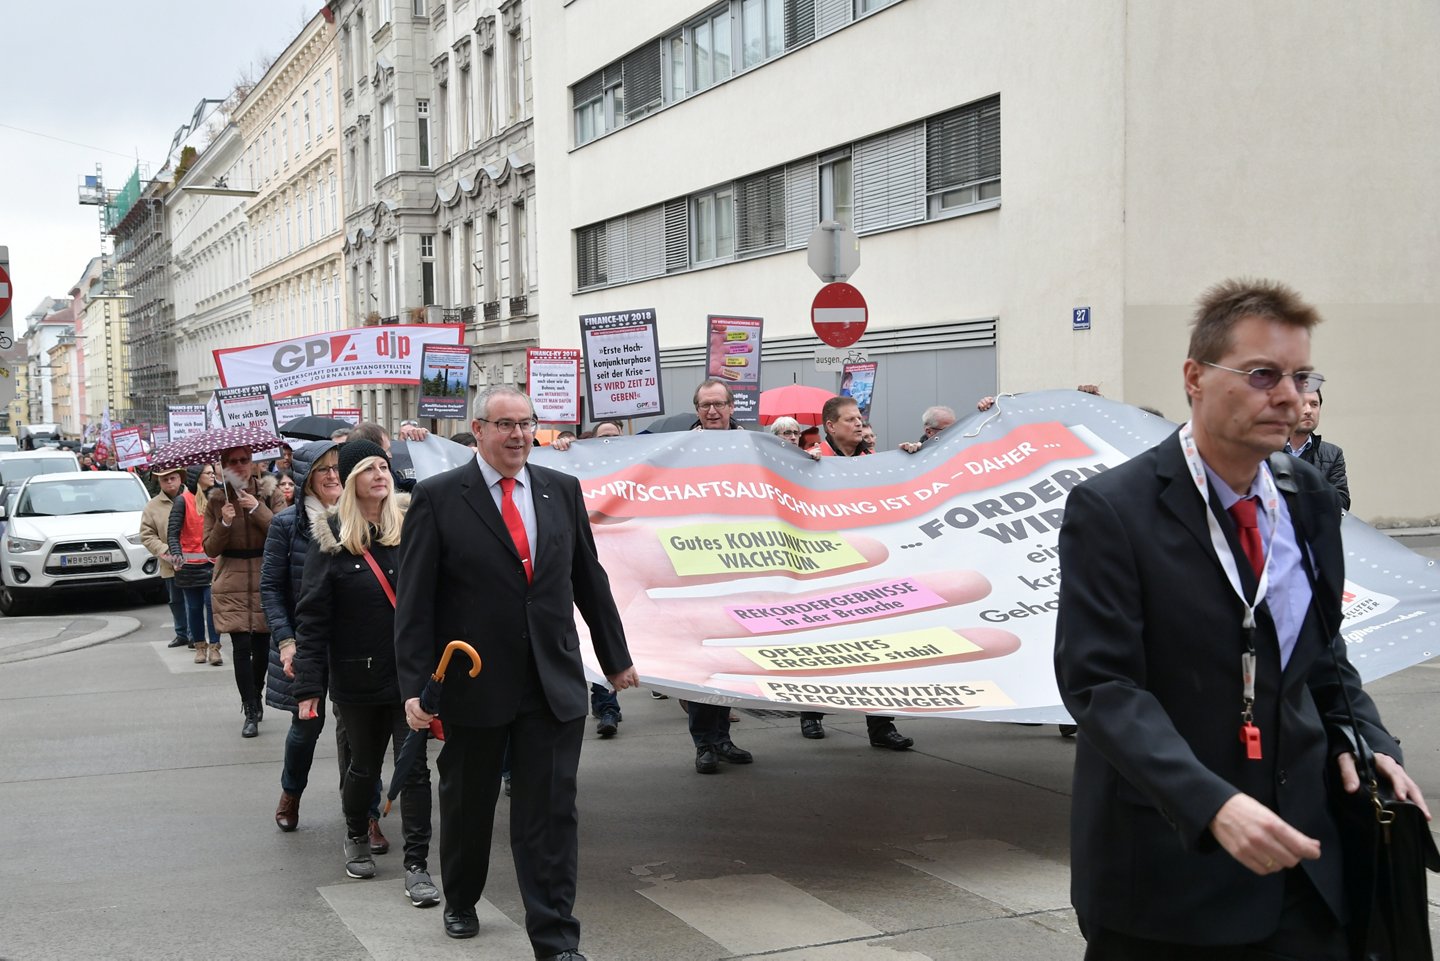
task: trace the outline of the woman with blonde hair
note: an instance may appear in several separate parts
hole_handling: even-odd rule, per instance
[[[296,616],[293,695],[302,721],[315,717],[328,680],[331,702],[347,733],[351,754],[342,789],[342,811],[347,827],[343,846],[346,873],[353,878],[374,878],[376,869],[369,842],[370,803],[388,744],[397,757],[408,732],[397,678],[394,641],[394,598],[399,576],[400,538],[408,495],[396,493],[388,456],[380,446],[364,439],[341,444],[337,460],[342,490],[337,504],[311,529],[312,548],[306,556]],[[430,773],[422,750],[404,786],[401,797],[407,896],[417,908],[438,905],[439,893],[427,871],[431,825]]]

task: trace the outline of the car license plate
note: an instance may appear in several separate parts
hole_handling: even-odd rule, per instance
[[[102,553],[72,554],[60,555],[61,567],[87,567],[107,564],[112,562],[112,555],[108,552]]]

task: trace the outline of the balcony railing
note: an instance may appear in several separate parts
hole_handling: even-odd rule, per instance
[[[524,316],[527,312],[528,296],[520,295],[522,296],[514,296],[509,299],[509,315],[512,317]]]
[[[498,300],[485,303],[483,309],[483,316],[486,321],[497,320],[500,318],[500,303]]]

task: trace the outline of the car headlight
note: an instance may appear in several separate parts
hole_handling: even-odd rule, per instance
[[[143,543],[142,535],[138,532],[130,535],[126,535],[125,539],[132,545],[137,546],[141,546]]]
[[[10,552],[16,554],[30,552],[40,550],[44,545],[44,541],[27,539],[12,536],[7,539],[7,547]]]

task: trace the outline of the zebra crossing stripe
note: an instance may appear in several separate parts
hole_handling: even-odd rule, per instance
[[[533,957],[534,952],[524,929],[483,898],[476,906],[480,933],[475,939],[455,940],[444,935],[442,906],[420,909],[413,907],[405,894],[403,878],[391,880],[350,881],[317,889],[337,916],[375,961],[413,961],[419,957],[429,961],[508,961]],[[342,862],[338,837],[335,846],[335,864],[338,871]],[[440,876],[434,875],[435,884],[440,885]]]
[[[900,859],[902,863],[995,903],[1011,913],[1022,914],[1065,909],[1070,907],[1068,866],[1039,856],[999,840],[978,839],[972,840],[924,842],[906,846],[918,859]]]

